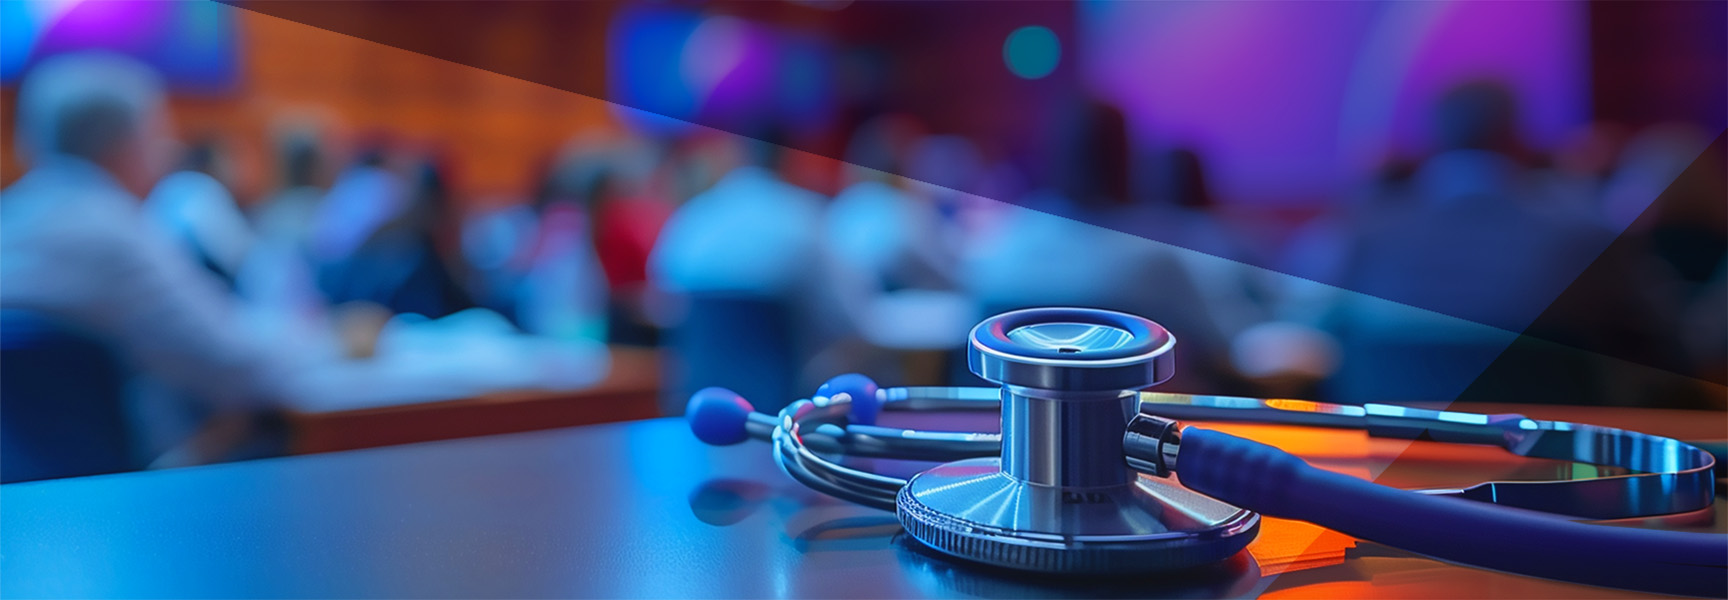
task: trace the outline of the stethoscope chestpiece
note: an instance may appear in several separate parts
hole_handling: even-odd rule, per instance
[[[858,373],[834,377],[808,399],[797,400],[775,415],[756,413],[748,402],[729,390],[709,387],[692,395],[687,411],[692,432],[708,444],[732,444],[753,438],[772,442],[777,462],[788,475],[815,490],[869,507],[894,510],[910,538],[949,556],[1007,568],[1053,574],[1110,574],[1182,569],[1222,561],[1246,548],[1258,532],[1259,515],[1230,501],[1432,557],[1501,571],[1640,590],[1724,598],[1722,535],[1587,525],[1484,507],[1489,503],[1590,518],[1626,518],[1707,509],[1715,499],[1712,454],[1674,439],[1590,425],[1377,405],[1358,407],[1304,402],[1138,392],[1170,377],[1174,337],[1156,323],[1130,315],[1090,309],[1031,309],[995,316],[972,330],[969,362],[973,371],[1001,388],[882,388]],[[1370,436],[1498,446],[1517,455],[1612,466],[1632,474],[1558,481],[1488,482],[1460,490],[1400,491],[1313,467],[1277,448],[1217,431],[1181,427],[1173,417],[1365,429]],[[1001,410],[1001,433],[920,431],[872,425],[879,410],[961,410],[984,408]],[[835,463],[823,454],[936,461],[957,459],[904,480]],[[1164,478],[1179,474],[1197,492]]]
[[[1173,368],[1174,337],[1157,323],[1132,315],[1096,309],[1040,308],[1007,312],[981,322],[971,333],[968,364],[973,373],[1002,387],[1002,449],[1000,458],[968,459],[941,465],[912,477],[896,498],[896,512],[908,534],[931,548],[959,558],[1009,568],[1050,573],[1101,574],[1181,569],[1224,560],[1242,549],[1258,533],[1259,515],[1187,490],[1167,480],[1141,477],[1127,466],[1122,438],[1139,405],[1136,391],[1168,380]]]

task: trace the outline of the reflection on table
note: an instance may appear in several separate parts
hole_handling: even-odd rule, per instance
[[[1215,568],[1120,579],[1071,580],[990,570],[931,553],[904,538],[892,515],[834,500],[806,489],[781,473],[762,443],[711,448],[694,439],[681,420],[659,419],[195,468],[0,486],[0,554],[6,556],[0,586],[19,596],[539,596],[752,597],[825,596],[894,597],[1271,597],[1275,598],[1502,597],[1610,598],[1632,594],[1453,566],[1291,521],[1268,518],[1248,551]],[[1219,424],[1220,429],[1285,446],[1322,466],[1409,488],[1445,486],[1495,477],[1545,477],[1564,465],[1478,448],[1368,438],[1357,432]],[[1520,411],[1537,418],[1567,418],[1695,439],[1726,438],[1719,412],[1602,408],[1585,412],[1553,407],[1454,406],[1455,411]],[[1724,501],[1706,514],[1641,522],[1643,526],[1723,532]],[[895,424],[962,429],[993,428],[990,415],[959,418],[919,415]],[[926,465],[878,460],[857,465],[902,474]]]

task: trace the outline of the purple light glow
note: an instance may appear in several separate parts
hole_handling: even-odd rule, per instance
[[[702,114],[721,123],[747,123],[766,118],[776,110],[772,100],[776,99],[775,75],[777,66],[784,55],[773,32],[754,24],[728,17],[712,17],[700,26],[687,44],[686,65],[693,65],[691,71],[706,69],[707,90],[697,90],[698,97],[703,99]],[[696,59],[703,55],[722,58]]]
[[[94,50],[127,54],[157,69],[169,84],[184,92],[217,93],[227,90],[236,78],[239,63],[232,7],[217,3],[168,0],[4,0],[3,44],[7,54],[0,77],[10,82],[36,62],[55,54]]]
[[[145,56],[166,44],[164,37],[172,33],[169,23],[175,6],[169,1],[74,1],[58,3],[55,7],[59,16],[42,36],[35,51],[42,55],[96,48]]]
[[[1334,197],[1392,152],[1425,152],[1429,112],[1438,95],[1457,83],[1484,76],[1509,84],[1521,100],[1525,141],[1541,149],[1588,120],[1583,6],[1561,3],[1269,3],[1108,2],[1084,4],[1080,16],[1083,76],[1094,92],[1121,105],[1141,141],[1154,147],[1189,146],[1204,154],[1221,200],[1239,203],[1307,202]]]
[[[1427,153],[1432,135],[1428,116],[1436,99],[1454,84],[1474,79],[1491,79],[1511,85],[1519,101],[1521,134],[1526,142],[1537,148],[1550,148],[1588,121],[1587,33],[1583,7],[1566,3],[1518,2],[1484,3],[1459,2],[1437,5],[1415,54],[1401,70],[1385,74],[1380,94],[1396,91],[1396,96],[1374,98],[1392,104],[1390,122],[1362,133],[1364,137],[1389,138],[1391,150],[1403,153]],[[1390,5],[1387,12],[1423,10],[1420,3]]]

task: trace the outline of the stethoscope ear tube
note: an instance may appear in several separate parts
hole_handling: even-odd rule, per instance
[[[1271,446],[1216,431],[1192,428],[1182,431],[1180,477],[1185,486],[1218,499],[1271,516],[1303,520],[1365,540],[1379,542],[1438,559],[1500,571],[1618,588],[1710,597],[1728,597],[1728,538],[1715,534],[1652,530],[1592,525],[1455,498],[1427,495],[1388,487],[1310,466],[1299,458]]]
[[[799,400],[783,409],[777,418],[779,423],[770,435],[780,465],[787,474],[810,488],[863,505],[890,511],[895,510],[896,493],[905,485],[905,480],[852,469],[830,462],[815,454],[804,442],[804,428],[809,425],[843,422],[850,408],[850,397],[842,396],[819,404],[808,400]]]

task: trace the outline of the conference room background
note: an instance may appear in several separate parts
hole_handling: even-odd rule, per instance
[[[609,2],[0,0],[0,183],[11,187],[34,166],[15,141],[21,82],[49,58],[100,51],[130,56],[158,73],[167,89],[177,168],[207,173],[227,192],[155,212],[195,259],[228,278],[249,327],[300,332],[343,372],[305,377],[282,403],[245,416],[210,461],[679,414],[690,391],[712,384],[738,388],[762,410],[785,405],[836,372],[863,371],[887,385],[975,383],[964,366],[964,334],[981,317],[1018,306],[1072,304],[1134,311],[1167,325],[1182,343],[1172,390],[1336,401],[1559,403],[1728,410],[1728,216],[1724,182],[1728,3],[1227,2],[855,2],[843,0]],[[372,241],[395,228],[420,226],[452,288],[369,297],[334,282],[324,237]],[[751,164],[817,199],[793,204],[700,202]],[[344,183],[370,168],[408,193],[371,223],[333,206],[369,189]],[[173,409],[191,424],[155,427],[141,465],[221,424],[205,410]],[[401,406],[476,400],[523,399],[521,413],[415,413]],[[315,190],[287,234],[265,217],[292,190]],[[297,429],[325,414],[394,407],[314,436]],[[248,239],[227,268],[205,235]],[[309,272],[300,291],[246,282],[289,278],[286,264]],[[882,201],[846,193],[866,181],[899,195]],[[796,273],[796,286],[751,279],[773,269]],[[261,250],[285,234],[293,261]],[[803,246],[777,246],[790,231],[810,234]],[[790,247],[820,250],[788,267]]]

